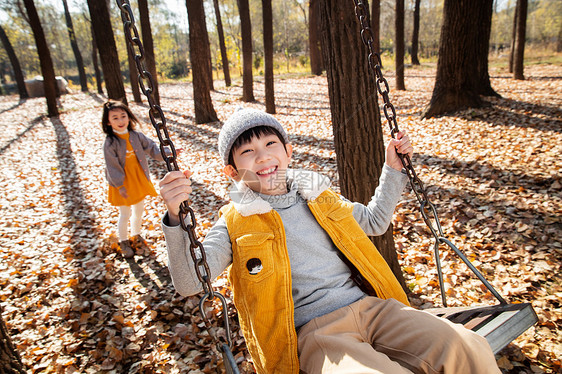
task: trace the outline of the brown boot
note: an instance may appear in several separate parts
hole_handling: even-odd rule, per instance
[[[132,237],[131,238],[131,244],[137,255],[146,255],[149,250],[148,244],[147,243],[143,237],[139,234]]]
[[[125,241],[120,241],[119,244],[121,252],[124,258],[131,258],[134,256],[134,252],[130,241],[128,240],[123,240]]]

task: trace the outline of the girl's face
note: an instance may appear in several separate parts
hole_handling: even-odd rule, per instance
[[[110,110],[108,116],[109,124],[112,128],[114,132],[118,133],[122,133],[126,131],[128,127],[129,123],[129,117],[126,111],[120,108],[117,108]]]

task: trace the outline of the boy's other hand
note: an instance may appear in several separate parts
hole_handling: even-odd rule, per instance
[[[413,148],[408,137],[405,132],[401,131],[396,134],[396,139],[391,139],[387,146],[386,151],[386,164],[396,170],[400,171],[403,167],[402,163],[399,158],[398,153],[405,155],[409,155],[410,159],[413,155]]]
[[[182,171],[176,171],[168,172],[159,183],[160,189],[160,193],[167,207],[170,225],[175,226],[179,224],[179,215],[180,205],[183,201],[188,200],[189,195],[192,191],[191,182],[189,178],[193,173],[188,170]]]

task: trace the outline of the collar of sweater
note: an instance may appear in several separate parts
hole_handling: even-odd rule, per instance
[[[287,184],[292,188],[296,188],[301,197],[308,201],[314,200],[321,194],[330,187],[331,183],[328,177],[309,170],[297,169],[287,169]],[[268,213],[274,208],[256,192],[250,189],[245,182],[234,182],[229,194],[232,202],[236,210],[243,216]]]

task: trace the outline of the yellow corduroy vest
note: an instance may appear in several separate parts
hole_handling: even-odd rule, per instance
[[[234,303],[238,311],[241,328],[256,369],[258,373],[299,373],[297,338],[294,323],[294,310],[290,264],[286,245],[284,227],[278,213],[273,210],[266,213],[243,216],[237,211],[232,203],[220,209],[225,219],[232,245],[233,262],[229,270],[229,277],[232,287]],[[344,201],[335,193],[328,189],[307,204],[317,220],[343,254],[372,286],[380,299],[394,298],[409,306],[406,295],[385,261],[354,218],[352,214],[353,204]]]

